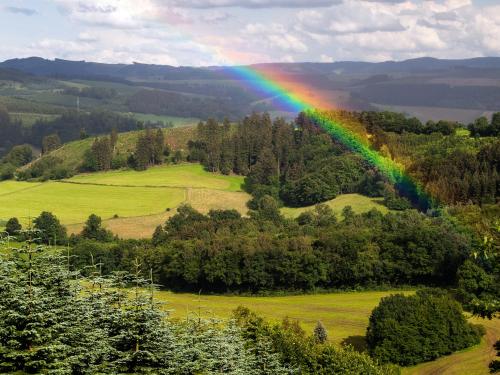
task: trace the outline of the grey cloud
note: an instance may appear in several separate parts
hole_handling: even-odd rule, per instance
[[[83,13],[111,13],[116,12],[117,8],[113,6],[101,6],[97,5],[87,4],[81,1],[78,5],[78,10]]]
[[[229,7],[252,8],[304,8],[323,7],[327,7],[339,4],[343,1],[341,0],[174,0],[171,2],[174,6],[186,8],[218,8]]]
[[[20,14],[27,16],[31,16],[36,14],[38,13],[35,9],[19,7],[11,6],[7,7],[6,6],[5,10],[11,13]]]

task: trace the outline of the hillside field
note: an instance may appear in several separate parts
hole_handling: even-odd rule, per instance
[[[329,201],[325,202],[334,212],[339,218],[344,207],[351,206],[354,212],[359,213],[369,212],[372,209],[376,209],[385,214],[389,211],[382,203],[383,198],[372,198],[357,194],[343,194]],[[296,208],[286,207],[282,208],[282,213],[285,217],[294,218],[298,217],[303,212],[313,209],[314,206]]]
[[[201,295],[160,291],[155,295],[158,299],[165,303],[164,308],[170,311],[172,319],[185,319],[187,315],[195,318],[199,314],[205,318],[217,317],[222,318],[228,318],[233,310],[239,306],[245,306],[271,321],[278,322],[287,317],[291,319],[298,320],[304,330],[310,335],[318,319],[322,321],[328,332],[330,340],[337,344],[351,344],[358,349],[364,349],[364,338],[372,309],[377,306],[381,298],[396,293],[411,294],[411,290],[391,291],[345,292],[334,293],[288,296],[229,296]],[[476,375],[488,374],[488,363],[496,356],[492,346],[500,334],[500,319],[486,320],[472,317],[471,322],[483,325],[486,329],[486,334],[479,345],[438,359],[438,360],[403,369],[402,375],[429,375],[433,374]]]
[[[70,142],[64,144],[59,148],[47,154],[49,156],[58,158],[63,161],[61,165],[76,172],[83,161],[85,152],[90,149],[95,139],[93,136],[85,139]],[[193,134],[197,129],[193,127],[181,127],[177,128],[163,129],[166,144],[173,150],[183,150],[187,149],[187,144],[189,140],[193,138]],[[132,131],[128,132],[119,133],[116,145],[116,154],[128,155],[135,151],[136,143],[141,131]],[[47,157],[45,155],[40,158]]]
[[[0,183],[0,219],[5,221],[14,215],[26,224],[30,218],[36,217],[43,210],[51,210],[68,228],[69,232],[80,232],[83,223],[91,213],[101,216],[105,226],[120,236],[126,238],[150,237],[156,226],[163,223],[176,212],[176,208],[182,203],[188,203],[201,212],[206,213],[211,209],[224,209],[235,208],[243,214],[247,211],[246,204],[250,196],[240,190],[244,177],[219,175],[204,171],[200,164],[182,164],[154,167],[142,172],[127,170],[79,175],[64,181],[32,182],[8,181]]]
[[[244,216],[248,210],[246,204],[251,197],[241,189],[245,177],[232,175],[228,176],[205,171],[200,164],[164,165],[150,168],[145,171],[125,170],[80,174],[66,180],[59,181],[37,182],[7,181],[0,183],[0,221],[5,221],[14,216],[26,224],[30,218],[38,216],[41,211],[48,210],[54,213],[68,229],[70,233],[78,233],[82,228],[84,222],[91,213],[101,216],[106,227],[122,238],[139,238],[150,237],[157,226],[163,223],[176,212],[176,208],[182,203],[188,203],[202,213],[206,213],[211,209],[236,209]],[[388,211],[378,200],[357,194],[345,194],[326,202],[340,218],[343,207],[350,205],[356,213],[362,213],[374,208],[384,213]],[[81,155],[90,144],[90,139],[70,143],[50,154],[64,159],[67,165],[75,165],[79,159],[74,155]],[[121,133],[118,145],[119,149],[124,150],[132,146],[137,132]],[[282,208],[283,216],[293,218],[314,206],[300,208]]]

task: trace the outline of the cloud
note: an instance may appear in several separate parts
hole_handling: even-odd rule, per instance
[[[60,27],[50,29],[50,34],[44,34],[47,25],[40,22],[40,36],[26,35],[16,40],[14,32],[0,47],[0,58],[35,55],[102,62],[126,62],[139,61],[147,63],[193,65],[238,64],[279,61],[397,60],[425,56],[452,58],[492,55],[500,55],[500,5],[481,6],[471,0],[154,0],[52,0],[59,8]],[[37,27],[35,21],[30,28]],[[29,38],[33,43],[24,42]]]
[[[301,8],[324,7],[328,7],[339,3],[343,0],[174,0],[170,2],[170,4],[178,7],[193,8],[219,8],[228,7],[251,8]]]
[[[32,16],[38,13],[37,10],[29,8],[20,7],[10,6],[9,6],[4,8],[7,12],[18,14],[21,14],[27,16]]]

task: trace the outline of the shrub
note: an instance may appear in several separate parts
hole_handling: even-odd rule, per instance
[[[14,176],[15,171],[16,169],[13,165],[9,163],[5,163],[0,165],[0,181],[12,179]]]
[[[21,224],[20,224],[18,219],[15,217],[13,217],[8,220],[5,227],[5,231],[10,235],[12,236],[14,235],[18,235],[22,228]]]
[[[474,326],[468,323],[463,314],[461,306],[443,291],[430,289],[417,291],[416,295],[406,296],[401,294],[393,295],[382,299],[378,307],[373,310],[367,332],[367,342],[370,354],[382,362],[391,362],[406,366],[413,365],[421,362],[433,360],[443,355],[452,353],[478,343],[483,332],[482,327]]]

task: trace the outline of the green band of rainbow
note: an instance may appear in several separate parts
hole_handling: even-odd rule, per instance
[[[253,68],[241,66],[225,68],[225,71],[258,92],[274,98],[274,101],[279,103],[282,110],[295,113],[304,112],[315,124],[349,149],[360,155],[371,165],[388,178],[390,182],[394,184],[400,193],[407,197],[421,208],[426,209],[432,207],[434,202],[419,184],[405,172],[403,166],[374,150],[355,133],[351,131],[338,120],[330,119],[322,109],[326,109],[322,103],[311,103],[303,92],[310,89],[299,83],[288,80],[280,79],[280,73],[269,69],[262,71]]]

